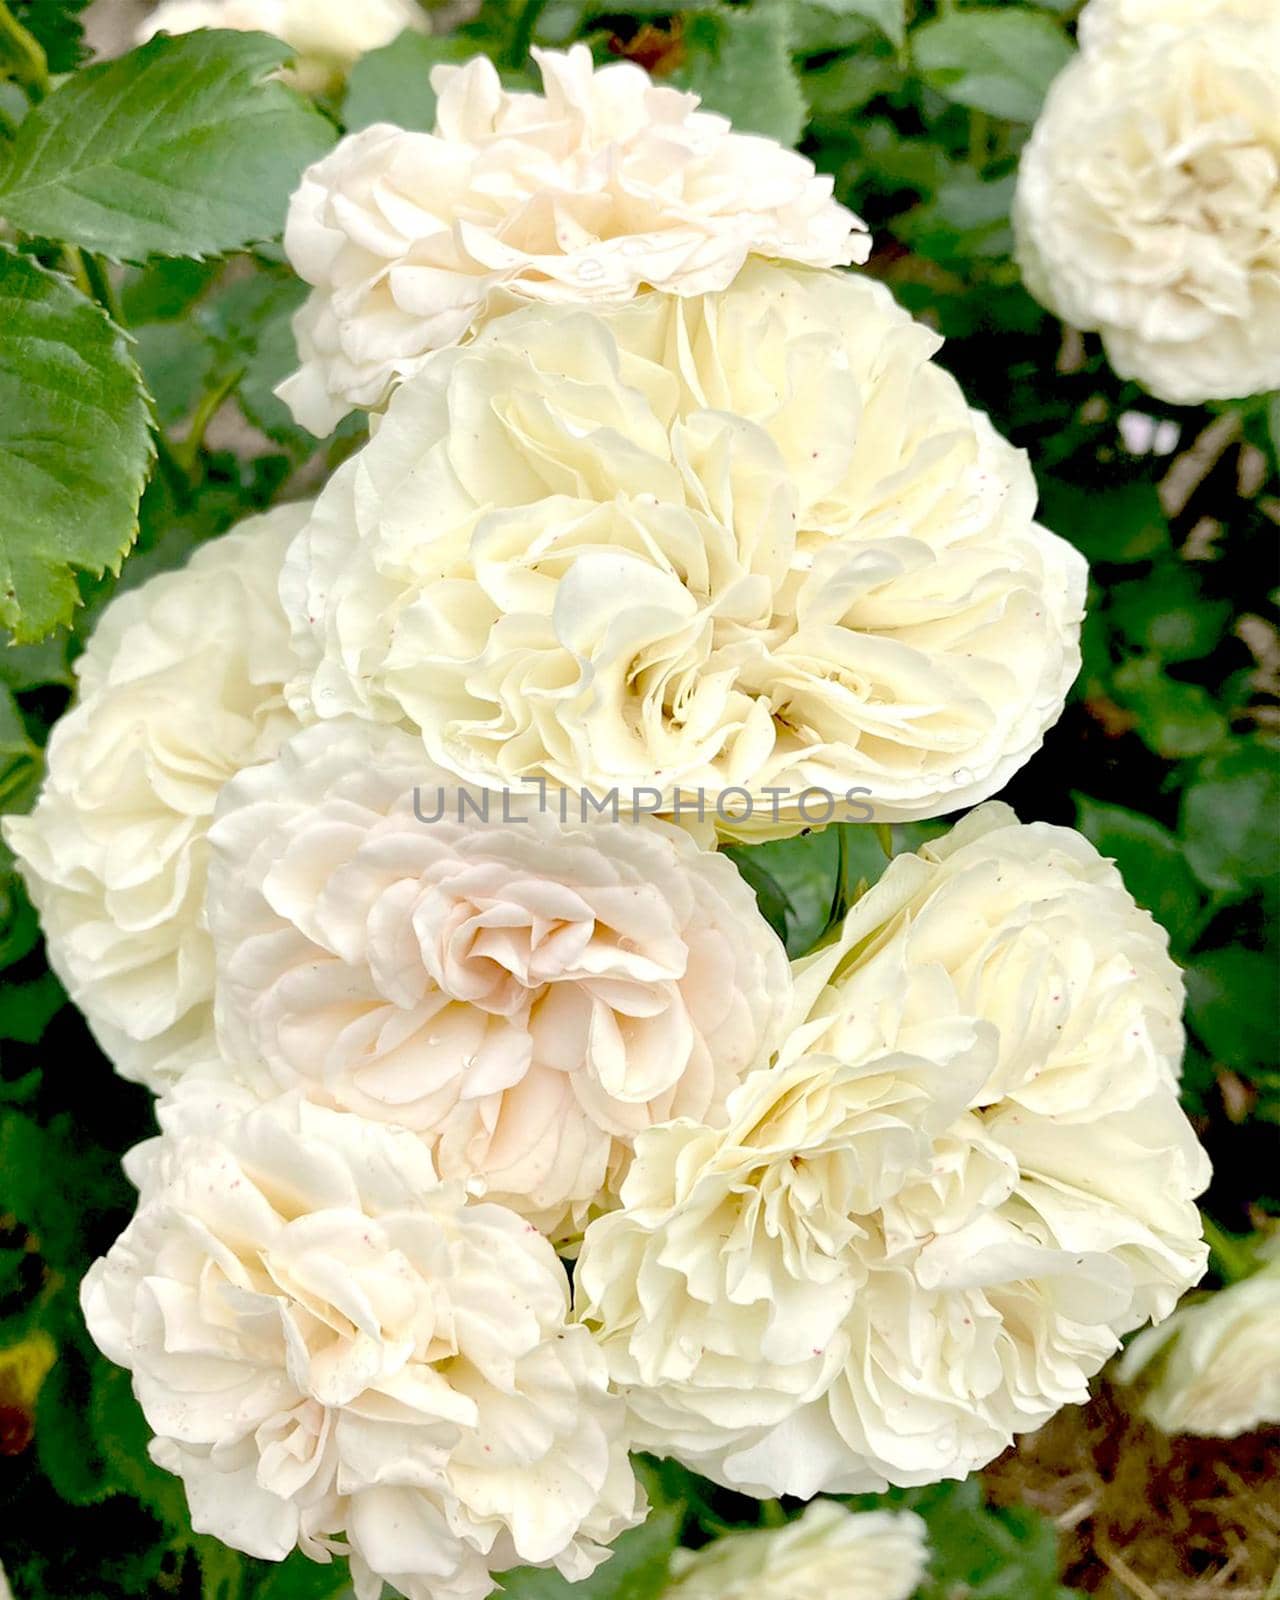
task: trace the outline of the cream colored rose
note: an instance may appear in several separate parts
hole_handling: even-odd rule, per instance
[[[155,1436],[151,1457],[183,1479],[195,1528],[261,1559],[280,1560],[296,1546],[320,1562],[348,1552],[358,1600],[376,1600],[387,1580],[410,1600],[478,1600],[493,1590],[492,1572],[521,1564],[554,1566],[572,1581],[589,1574],[642,1509],[621,1433],[622,1405],[608,1393],[604,1364],[584,1330],[566,1324],[567,1281],[548,1241],[502,1206],[465,1202],[460,1185],[438,1185],[429,1155],[414,1135],[289,1097],[235,1118],[223,1100],[181,1090],[161,1112],[166,1134],[132,1152],[128,1167],[141,1188],[138,1214],[107,1256],[90,1268],[80,1296],[90,1331],[105,1355],[132,1371],[134,1390]]]
[[[674,1581],[665,1593],[671,1600],[816,1600],[911,1600],[923,1576],[927,1558],[924,1522],[911,1512],[853,1512],[834,1501],[816,1501],[784,1527],[727,1534],[696,1552],[681,1549],[673,1556]]]
[[[1148,1385],[1140,1403],[1145,1414],[1165,1432],[1231,1437],[1256,1428],[1280,1424],[1280,1252],[1273,1246],[1269,1259],[1258,1272],[1203,1299],[1181,1306],[1162,1326],[1145,1331],[1131,1342],[1116,1370],[1121,1382],[1143,1381]]]
[[[182,34],[203,28],[266,32],[280,38],[298,51],[300,59],[292,74],[299,86],[311,90],[325,87],[336,73],[347,71],[362,54],[392,42],[404,29],[426,30],[426,15],[416,0],[291,0],[164,0],[140,24],[136,39],[141,43],[159,33]]]
[[[283,551],[308,514],[305,505],[289,505],[243,522],[238,530],[199,549],[184,569],[156,577],[116,598],[105,610],[79,663],[79,701],[56,725],[48,745],[45,785],[32,815],[5,819],[5,832],[40,916],[51,964],[121,1075],[159,1087],[212,1049],[213,954],[204,921],[207,829],[221,785],[243,768],[273,755],[298,722],[285,705],[283,686],[297,669],[275,591]]]
[[[1054,312],[1083,330],[1099,330],[1114,370],[1169,402],[1190,403],[1249,395],[1280,386],[1280,12],[1269,1],[1150,7],[1135,0],[1099,6],[1095,0],[1083,18],[1088,47],[1055,81],[1022,159],[1014,213],[1020,257],[1028,286]]]
[[[428,135],[381,123],[349,137],[306,173],[290,207],[285,242],[290,261],[316,290],[295,321],[301,368],[279,388],[300,423],[324,435],[353,407],[376,407],[435,350],[456,343],[491,312],[525,301],[622,302],[649,288],[687,297],[725,288],[751,255],[826,266],[865,261],[870,244],[860,221],[832,199],[832,178],[818,175],[810,161],[762,137],[734,133],[724,118],[698,110],[698,96],[655,85],[636,64],[616,62],[596,71],[586,45],[563,53],[533,50],[543,76],[544,94],[505,92],[489,59],[433,69],[432,83],[439,95],[436,130]]]
[[[1126,893],[1116,871],[1077,833],[1041,825],[1020,826],[1005,806],[989,805],[918,855],[900,856],[850,913],[836,942],[796,965],[796,1024],[777,1061],[734,1092],[723,1132],[680,1121],[640,1135],[619,1211],[589,1226],[576,1274],[578,1314],[596,1334],[631,1408],[636,1445],[672,1455],[730,1487],[758,1494],[853,1493],[967,1475],[1065,1404],[1078,1402],[1124,1332],[1166,1315],[1206,1262],[1194,1197],[1207,1182],[1207,1162],[1176,1100],[1181,985],[1163,934]]]
[[[350,720],[309,728],[274,761],[227,786],[213,831],[208,913],[218,957],[217,1027],[225,1055],[269,1090],[301,1084],[316,1098],[415,1130],[430,1145],[443,1176],[478,1178],[486,1191],[561,1238],[579,1232],[588,1214],[613,1202],[637,1131],[679,1115],[722,1121],[728,1091],[777,1044],[790,999],[790,973],[783,949],[730,860],[698,849],[685,833],[659,821],[612,821],[554,794],[467,795],[424,760],[419,742],[407,734]]]
[[[1078,28],[1081,47],[1088,50],[1131,46],[1138,49],[1146,49],[1157,35],[1164,38],[1219,18],[1229,18],[1252,24],[1263,24],[1273,21],[1276,15],[1274,0],[1090,0],[1079,17]]]
[[[1077,552],[1035,523],[1031,470],[930,359],[939,341],[897,307],[884,287],[859,277],[753,263],[726,292],[693,300],[652,294],[605,314],[550,305],[500,318],[466,348],[439,353],[396,394],[372,441],[336,474],[289,556],[281,590],[304,666],[295,701],[323,718],[348,713],[419,728],[431,758],[470,781],[497,786],[538,778],[603,795],[616,786],[670,811],[677,789],[730,832],[768,835],[827,821],[853,787],[881,821],[927,816],[988,796],[1037,749],[1076,672],[1086,569]]]

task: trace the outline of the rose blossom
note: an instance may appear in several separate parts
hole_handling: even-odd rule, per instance
[[[204,921],[206,832],[220,787],[238,771],[273,754],[297,725],[281,690],[297,668],[275,590],[284,548],[308,515],[304,505],[288,505],[243,522],[237,530],[197,550],[185,568],[152,578],[108,604],[77,667],[79,701],[56,725],[48,744],[45,784],[31,816],[5,818],[4,830],[40,916],[51,965],[120,1073],[159,1089],[186,1065],[212,1050],[213,955]]]
[[[304,667],[292,695],[308,717],[349,713],[419,729],[430,758],[470,781],[495,787],[536,779],[596,792],[648,790],[670,811],[677,791],[702,792],[706,812],[742,832],[791,832],[832,815],[823,798],[860,786],[879,821],[929,816],[990,794],[1037,749],[1076,672],[1086,568],[1075,550],[1036,524],[1032,471],[931,360],[939,341],[896,306],[886,288],[860,277],[753,263],[723,293],[689,300],[653,294],[608,312],[546,305],[498,319],[465,348],[438,353],[395,395],[372,440],[335,474],[288,558],[281,591]]]
[[[1086,48],[1056,79],[1021,162],[1014,213],[1020,258],[1029,288],[1055,313],[1081,329],[1099,331],[1114,370],[1167,401],[1186,404],[1250,395],[1280,386],[1280,14],[1273,4],[1223,3],[1150,7],[1138,0],[1122,0],[1096,10],[1096,0],[1081,19]]]
[[[589,1211],[612,1202],[637,1131],[675,1115],[719,1120],[730,1088],[775,1043],[790,1000],[790,974],[781,944],[757,910],[754,895],[728,859],[700,850],[683,831],[657,821],[638,824],[558,811],[570,797],[549,795],[545,807],[531,791],[460,802],[456,782],[425,764],[419,743],[407,734],[350,720],[309,728],[277,760],[227,786],[213,831],[208,914],[218,955],[217,1029],[227,1058],[271,1090],[297,1084],[332,1103],[415,1130],[429,1143],[444,1177],[481,1177],[488,1192],[562,1237],[578,1231]]]
[[[664,1593],[668,1600],[816,1600],[910,1600],[923,1578],[927,1557],[924,1522],[912,1512],[854,1512],[834,1501],[812,1502],[797,1519],[783,1526],[726,1534],[697,1551],[676,1550],[671,1565],[676,1579]]]
[[[1078,32],[1082,48],[1088,50],[1131,46],[1144,49],[1158,35],[1165,38],[1218,17],[1226,17],[1252,24],[1267,23],[1275,18],[1274,0],[1090,0],[1079,17]]]
[[[1140,1402],[1143,1412],[1165,1432],[1230,1437],[1264,1426],[1280,1425],[1280,1239],[1272,1240],[1263,1266],[1249,1277],[1181,1307],[1160,1327],[1144,1331],[1128,1346],[1116,1371],[1122,1383],[1141,1379],[1148,1384]]]
[[[733,1095],[723,1131],[680,1120],[640,1135],[619,1210],[589,1226],[576,1272],[577,1313],[596,1334],[630,1406],[635,1445],[674,1457],[733,1488],[756,1494],[854,1493],[968,1475],[1065,1404],[1078,1402],[1123,1333],[1166,1315],[1206,1262],[1194,1197],[1207,1182],[1207,1162],[1176,1099],[1181,983],[1162,930],[1132,902],[1115,870],[1078,833],[1038,824],[1022,827],[1004,806],[990,805],[917,854],[900,856],[851,911],[836,942],[796,964],[795,1026],[774,1066],[751,1075]]]
[[[764,137],[735,133],[724,118],[698,109],[698,96],[655,84],[633,63],[616,62],[596,71],[585,44],[563,52],[533,50],[543,76],[544,94],[504,91],[492,62],[481,56],[462,67],[436,66],[430,79],[438,97],[436,129],[428,135],[380,123],[354,134],[306,172],[291,205],[284,241],[290,261],[315,290],[295,322],[302,368],[279,389],[302,424],[324,435],[353,407],[380,407],[395,384],[419,368],[428,352],[457,342],[491,311],[524,301],[621,302],[649,288],[685,296],[725,288],[751,254],[825,266],[864,261],[870,246],[860,221],[832,199],[833,180],[817,174],[811,162]]]
[[[296,1546],[318,1561],[348,1553],[358,1600],[377,1600],[385,1579],[411,1600],[477,1600],[493,1591],[493,1572],[522,1564],[554,1566],[570,1581],[586,1577],[608,1553],[603,1547],[643,1511],[601,1359],[586,1331],[566,1324],[567,1280],[549,1242],[502,1206],[466,1201],[460,1185],[438,1184],[427,1150],[410,1133],[286,1097],[243,1113],[192,1079],[161,1110],[165,1134],[133,1151],[127,1164],[141,1191],[136,1218],[84,1280],[81,1299],[91,1334],[107,1356],[132,1371],[134,1390],[153,1432],[152,1459],[183,1478],[194,1526],[253,1556],[279,1561]]]
[[[417,0],[263,0],[163,0],[137,28],[136,41],[142,43],[161,32],[181,34],[203,28],[268,32],[296,48],[301,59],[293,74],[298,86],[312,91],[326,87],[336,73],[345,72],[366,52],[388,44],[406,29],[425,31],[428,22]]]

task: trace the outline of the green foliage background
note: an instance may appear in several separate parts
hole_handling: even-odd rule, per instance
[[[69,699],[75,657],[110,595],[182,560],[241,516],[314,485],[362,436],[353,423],[317,447],[270,392],[294,364],[288,317],[302,298],[276,243],[297,173],[338,135],[378,119],[430,127],[429,65],[487,50],[513,80],[528,79],[527,46],[587,39],[602,59],[625,52],[736,121],[806,150],[874,230],[873,271],[948,337],[942,360],[1036,465],[1045,522],[1084,550],[1094,570],[1083,670],[1064,719],[1006,795],[1024,817],[1074,823],[1120,864],[1134,893],[1167,927],[1190,993],[1185,1097],[1219,1173],[1205,1201],[1218,1279],[1247,1266],[1252,1232],[1279,1205],[1275,1158],[1280,1086],[1272,1045],[1277,998],[1277,707],[1280,667],[1274,608],[1280,396],[1200,410],[1157,406],[1109,372],[1096,341],[1065,330],[1028,298],[1012,259],[1009,211],[1018,156],[1049,80],[1071,54],[1071,4],[907,4],[902,0],[758,0],[685,6],[646,0],[612,13],[575,0],[489,3],[460,34],[404,37],[360,62],[344,91],[314,110],[268,74],[287,52],[262,36],[217,34],[152,45],[117,64],[81,70],[80,0],[15,0],[0,9],[0,221],[0,381],[0,616],[18,641],[0,651],[0,804],[22,811],[37,792],[48,731]],[[0,853],[0,1549],[18,1600],[155,1595],[225,1600],[317,1600],[344,1590],[345,1573],[297,1559],[267,1568],[190,1532],[179,1484],[147,1463],[145,1428],[123,1373],[95,1353],[78,1318],[77,1280],[126,1222],[132,1205],[118,1155],[153,1128],[148,1095],[114,1076],[44,962],[35,919],[8,857]],[[1030,1513],[988,1510],[975,1480],[894,1497],[927,1515],[935,1552],[926,1598],[1059,1595],[1054,1532]],[[667,1463],[648,1464],[655,1513],[593,1580],[570,1591],[551,1573],[514,1574],[507,1592],[522,1599],[644,1600],[661,1592],[669,1547],[795,1511],[729,1496]],[[811,947],[856,888],[921,830],[842,829],[735,854],[793,955]],[[1130,453],[1117,426],[1127,411],[1150,412],[1177,425],[1171,452]],[[254,428],[252,450],[218,448],[211,422],[237,411]],[[70,373],[87,367],[92,407],[73,414]]]

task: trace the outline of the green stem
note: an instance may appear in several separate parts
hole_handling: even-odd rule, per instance
[[[1215,890],[1210,892],[1199,912],[1192,920],[1188,929],[1180,932],[1176,942],[1175,953],[1186,952],[1180,959],[1190,962],[1191,954],[1218,914],[1235,900],[1236,895]]]
[[[208,395],[193,419],[191,435],[180,450],[170,442],[156,410],[154,400],[149,400],[151,428],[155,447],[157,468],[166,480],[178,504],[182,506],[189,504],[194,490],[194,466],[208,423],[228,392],[223,388],[206,412],[210,399]],[[95,254],[70,245],[65,252],[71,271],[84,292],[99,304],[116,326],[124,330],[126,325],[122,307],[106,263]],[[233,386],[240,376],[238,371],[230,378]]]
[[[125,321],[115,288],[105,264],[99,257],[88,251],[78,252],[90,292],[119,328],[124,328]]]
[[[969,163],[973,170],[981,174],[986,168],[989,157],[990,124],[986,113],[978,109],[972,109],[969,118]]]
[[[175,458],[188,477],[194,471],[208,427],[214,416],[239,382],[245,369],[241,365],[225,373],[219,382],[204,394],[193,415],[188,433],[174,451]]]
[[[508,51],[508,63],[511,67],[519,69],[526,65],[538,21],[549,0],[525,0],[514,27]]]
[[[193,493],[193,485],[190,474],[180,461],[162,426],[153,401],[150,401],[151,425],[158,469],[166,480],[179,506],[184,507],[189,504]]]
[[[95,299],[93,288],[86,271],[83,256],[78,248],[69,245],[63,247],[62,254],[66,274],[72,278],[79,289],[89,299]]]
[[[0,57],[12,64],[14,78],[27,90],[31,100],[39,101],[50,89],[50,80],[46,56],[38,41],[15,19],[4,0],[0,0]]]

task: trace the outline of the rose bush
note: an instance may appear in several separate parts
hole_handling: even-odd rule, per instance
[[[1019,164],[1033,188],[1076,23],[1062,7],[720,4],[621,14],[565,5],[239,5],[150,13],[155,36],[127,50],[136,11],[97,3],[86,21],[103,59],[82,71],[81,0],[8,0],[0,22],[0,797],[14,821],[0,857],[0,1504],[15,1598],[334,1600],[393,1589],[420,1600],[770,1592],[1059,1600],[1077,1588],[1269,1585],[1280,1554],[1258,1442],[1163,1441],[1140,1408],[1174,1426],[1246,1427],[1268,1407],[1260,1244],[1271,1200],[1277,1082],[1264,1017],[1275,901],[1272,621],[1259,579],[1274,546],[1276,409],[1265,395],[1204,409],[1139,402],[1090,329],[1059,325],[1022,286],[1010,222]],[[1060,171],[1098,178],[1131,106],[1160,109],[1119,152],[1120,244],[1076,225],[1084,323],[1154,248],[1197,272],[1145,278],[1148,321],[1191,286],[1214,315],[1163,362],[1185,384],[1216,368],[1261,383],[1267,316],[1236,326],[1242,295],[1266,306],[1270,126],[1249,95],[1272,68],[1260,0],[1098,0],[1079,20],[1084,62],[1106,59],[1115,115]],[[1261,42],[1252,60],[1217,40],[1188,68],[1178,43],[1204,29]],[[943,820],[1006,786],[1028,827],[1000,809]],[[857,1491],[852,1507],[765,1495]],[[1176,60],[1177,106],[1150,70]]]

